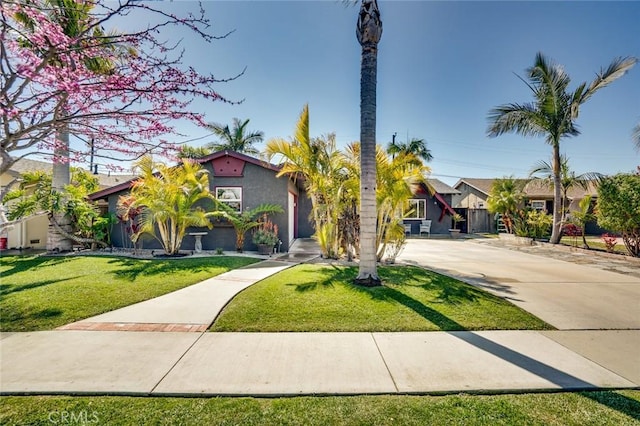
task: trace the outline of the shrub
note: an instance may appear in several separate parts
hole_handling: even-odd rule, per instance
[[[279,241],[278,232],[278,226],[269,220],[265,214],[262,221],[253,234],[253,242],[257,245],[261,245],[261,244],[274,246]]]
[[[598,188],[597,217],[599,226],[614,232],[620,234],[627,249],[633,256],[640,257],[640,175],[619,174],[614,176],[603,179]]]
[[[553,220],[552,216],[543,211],[533,210],[520,210],[514,215],[513,226],[514,232],[517,236],[535,238],[543,238],[549,236]]]

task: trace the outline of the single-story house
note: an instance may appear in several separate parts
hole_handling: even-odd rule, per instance
[[[496,221],[493,215],[487,211],[487,201],[491,187],[496,179],[492,178],[460,178],[453,187],[460,192],[453,197],[453,207],[465,217],[469,232],[496,232]],[[524,186],[523,190],[528,204],[531,208],[553,212],[554,190],[541,180],[523,180]],[[597,195],[597,186],[591,183],[587,190],[580,187],[574,187],[569,190],[567,196],[569,203],[568,211],[574,211],[579,209],[579,202],[586,196],[591,196],[593,206]],[[595,223],[588,223],[586,233],[597,233],[602,232]]]
[[[452,215],[456,213],[452,206],[452,200],[453,196],[459,195],[460,191],[437,179],[432,178],[428,178],[427,181],[429,188],[423,184],[419,185],[416,189],[413,197],[410,201],[411,210],[405,214],[403,224],[411,226],[411,234],[419,234],[422,220],[431,220],[431,234],[449,234],[449,231],[452,227]]]
[[[279,204],[285,213],[270,214],[269,219],[278,226],[280,243],[276,249],[283,252],[288,251],[291,244],[297,238],[309,238],[314,232],[313,226],[309,219],[312,204],[303,187],[301,180],[285,176],[277,178],[280,167],[244,154],[231,151],[219,151],[197,160],[209,173],[210,190],[218,200],[242,211],[252,209],[264,203]],[[201,238],[202,250],[235,250],[236,233],[232,225],[223,219],[212,219],[213,228],[191,228],[188,233],[206,232]],[[99,202],[106,202],[109,212],[115,213],[119,197],[128,193],[133,180],[102,190],[90,195],[90,199]],[[132,247],[123,223],[115,225],[111,235],[112,244],[116,247]],[[181,246],[183,250],[194,250],[196,236],[186,235]],[[145,236],[142,242],[143,248],[161,248],[159,242],[150,236]],[[248,231],[243,250],[256,250]]]
[[[46,249],[47,237],[49,222],[48,218],[46,214],[41,214],[28,217],[13,224],[2,237],[7,239],[7,248],[12,249],[32,248],[35,249]],[[9,186],[17,183],[23,173],[42,171],[43,172],[52,172],[53,166],[51,162],[40,161],[26,158],[22,158],[12,165],[8,171],[0,175],[0,193]],[[100,173],[96,174],[101,188],[111,187],[120,183],[128,181],[134,177],[130,175],[105,174]]]

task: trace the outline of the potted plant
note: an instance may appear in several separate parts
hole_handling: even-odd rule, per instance
[[[460,214],[456,213],[452,216],[453,224],[453,228],[449,230],[450,234],[452,238],[459,238],[460,231],[457,227],[457,223],[460,222],[465,221],[465,220]]]
[[[253,233],[253,241],[258,247],[258,253],[266,255],[272,253],[275,245],[279,240],[278,233],[278,226],[269,220],[266,214],[264,214],[263,219]]]

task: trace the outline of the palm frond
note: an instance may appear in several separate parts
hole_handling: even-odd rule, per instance
[[[526,104],[517,104],[513,103],[500,106],[490,111],[488,117],[490,124],[487,130],[488,137],[495,137],[507,133],[513,132],[522,134],[526,136],[538,136],[543,135],[547,132],[544,127],[545,119],[535,105],[530,103]]]
[[[604,87],[605,87],[625,74],[637,63],[638,59],[634,57],[621,57],[613,60],[606,69],[602,69],[591,83],[588,90],[583,93],[579,103],[581,104],[591,97],[595,92]]]
[[[309,113],[308,104],[305,104],[300,114],[300,116],[296,125],[296,131],[295,129],[294,139],[298,142],[302,144],[307,144],[310,142],[309,129]]]

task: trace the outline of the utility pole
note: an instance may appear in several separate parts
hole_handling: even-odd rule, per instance
[[[94,171],[94,139],[92,138],[90,142],[90,165],[89,169],[90,173],[94,173],[97,174],[97,168],[95,173]]]

